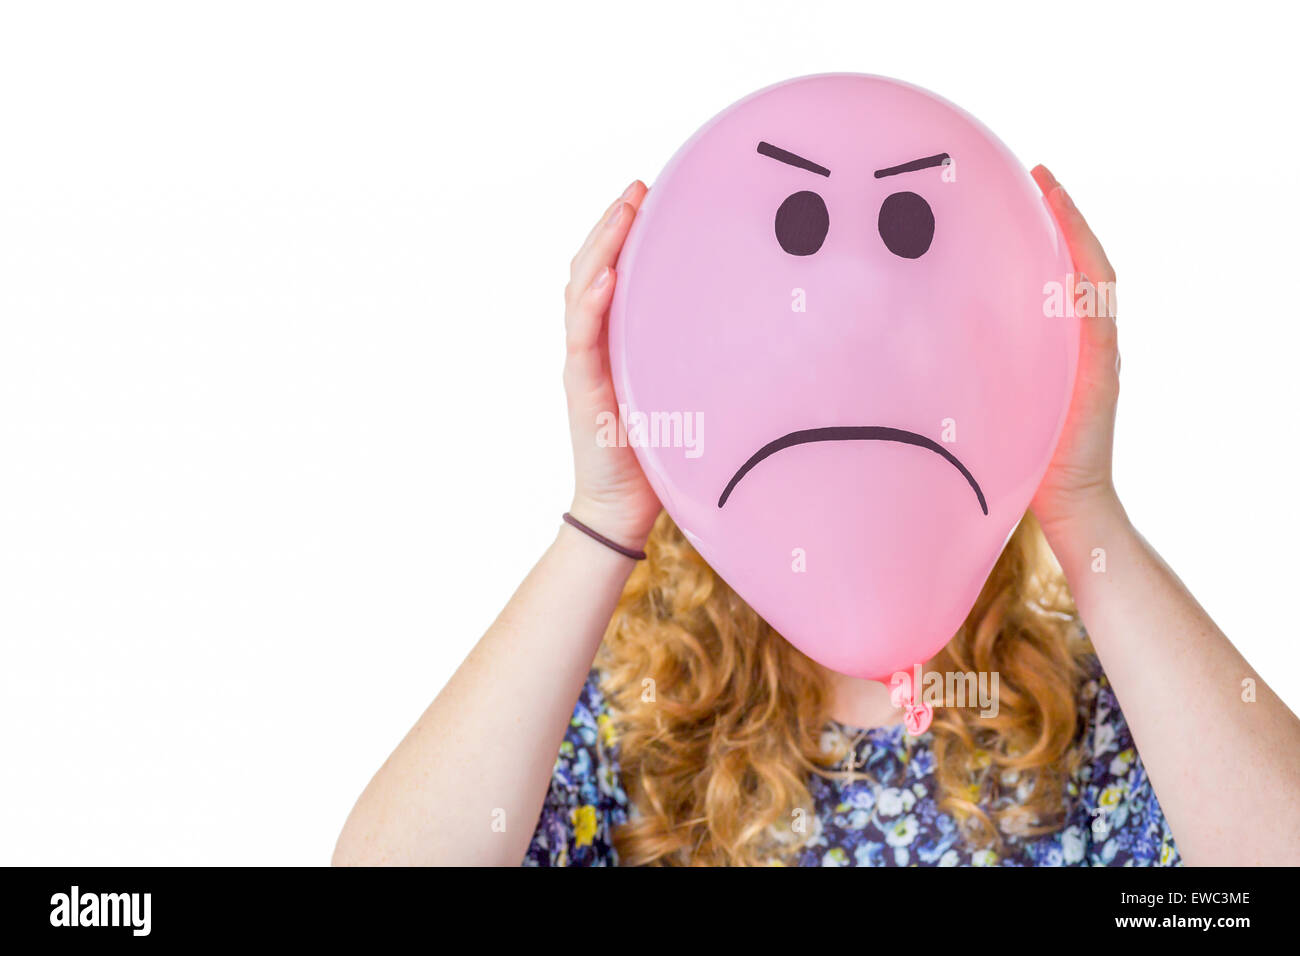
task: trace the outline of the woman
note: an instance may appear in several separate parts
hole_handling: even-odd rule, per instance
[[[604,321],[616,280],[613,266],[647,189],[635,181],[604,215],[573,260],[566,295],[567,356],[565,374],[576,474],[572,518],[619,547],[611,547],[567,522],[496,621],[365,790],[344,827],[333,859],[341,864],[841,864],[1300,864],[1300,723],[1238,653],[1129,521],[1111,482],[1111,452],[1120,365],[1112,310],[1083,320],[1078,382],[1063,435],[1047,474],[961,630],[927,670],[999,674],[997,715],[973,705],[938,708],[930,731],[907,735],[885,685],[832,674],[791,648],[706,566],[661,509],[630,448],[598,446],[595,423],[616,405],[605,353]],[[1034,172],[1083,275],[1110,285],[1115,277],[1103,250],[1063,189],[1041,165]],[[645,547],[647,559],[638,563],[624,553]]]

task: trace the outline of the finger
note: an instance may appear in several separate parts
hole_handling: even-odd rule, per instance
[[[1045,166],[1038,165],[1031,174],[1043,192],[1065,238],[1075,266],[1092,277],[1093,281],[1103,283],[1115,283],[1115,273],[1099,241],[1065,190]]]
[[[641,200],[645,193],[647,187],[638,179],[629,184],[617,200],[613,201],[589,232],[574,259],[589,246],[592,240],[598,233],[601,225],[614,209],[618,202],[633,202],[638,208]]]
[[[1031,171],[1031,175],[1035,180],[1044,196],[1048,194],[1059,185],[1054,176],[1045,165],[1040,164]]]
[[[1048,202],[1061,227],[1070,250],[1072,259],[1079,270],[1088,274],[1097,282],[1114,283],[1116,279],[1115,272],[1099,241],[1063,187],[1057,186],[1048,197]]]
[[[1120,360],[1114,305],[1115,273],[1098,240],[1064,189],[1046,166],[1039,165],[1030,172],[1045,197],[1064,235],[1081,282],[1092,287],[1094,305],[1080,319],[1080,348],[1077,389],[1088,396],[1089,401],[1104,406],[1113,406],[1118,396]],[[1099,287],[1097,282],[1108,283]]]
[[[605,211],[590,231],[570,263],[571,275],[573,270],[588,249],[620,202],[630,203],[638,211],[641,203],[647,191],[647,187],[639,180],[634,180],[624,191]]]
[[[1120,389],[1119,354],[1114,344],[1113,333],[1109,338],[1109,347],[1106,343],[1108,336],[1086,333],[1082,335],[1073,404],[1077,404],[1085,416],[1093,414],[1105,409],[1113,409],[1118,401]],[[1097,327],[1096,331],[1100,332],[1102,327]]]
[[[616,262],[637,210],[627,201],[620,201],[601,226],[589,245],[575,261],[572,267],[569,288],[570,297],[589,287],[603,268],[612,267]]]
[[[1079,375],[1097,389],[1103,400],[1113,401],[1118,389],[1119,358],[1117,325],[1113,313],[1102,299],[1102,290],[1094,289],[1096,295],[1095,306],[1080,317],[1080,344]],[[1091,279],[1084,273],[1080,277],[1084,283],[1092,284]]]
[[[606,316],[612,296],[616,277],[613,267],[605,266],[596,275],[586,289],[581,292],[566,313],[566,353],[565,376],[568,386],[589,390],[599,384],[604,375],[605,366],[602,345],[602,333]]]

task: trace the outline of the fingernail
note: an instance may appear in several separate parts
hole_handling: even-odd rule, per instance
[[[614,210],[610,215],[607,221],[606,225],[611,227],[618,223],[622,216],[625,205],[621,200],[616,206]]]
[[[620,198],[625,200],[630,198],[637,186],[639,181],[635,179],[623,192]]]
[[[611,270],[607,265],[601,271],[591,285],[592,290],[598,290],[604,287],[608,282]]]

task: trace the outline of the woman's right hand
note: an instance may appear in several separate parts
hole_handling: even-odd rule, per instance
[[[617,277],[613,268],[647,189],[638,179],[608,208],[571,262],[570,280],[565,289],[567,354],[564,373],[575,468],[575,494],[569,512],[581,523],[627,547],[641,548],[661,507],[643,473],[631,446],[597,442],[601,422],[609,421],[607,412],[617,421],[619,412],[609,368],[606,320]]]
[[[346,822],[333,858],[337,864],[460,865],[517,865],[526,853],[546,795],[556,752],[632,567],[629,562],[562,523],[555,538],[498,617],[424,714],[371,780]],[[566,295],[567,358],[564,373],[576,470],[575,494],[570,510],[575,519],[627,548],[641,548],[661,508],[630,447],[602,447],[597,440],[599,415],[618,412],[607,357],[605,322],[615,282],[613,267],[647,189],[638,180],[610,207],[573,260]],[[515,821],[504,835],[488,824],[491,817]]]

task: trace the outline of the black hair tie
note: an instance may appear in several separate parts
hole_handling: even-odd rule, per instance
[[[562,514],[562,519],[568,524],[600,543],[620,554],[636,561],[646,560],[646,555],[644,551],[631,549],[623,546],[602,535],[573,517],[569,512]]]

